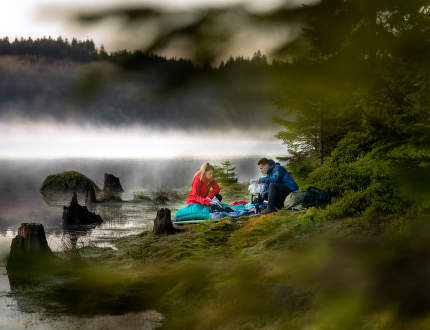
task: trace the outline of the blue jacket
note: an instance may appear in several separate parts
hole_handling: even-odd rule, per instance
[[[276,163],[272,160],[269,160],[269,166],[266,177],[260,177],[260,183],[264,183],[264,188],[262,193],[268,191],[270,183],[279,183],[284,184],[292,191],[298,190],[298,186],[288,171],[282,166],[278,163]]]

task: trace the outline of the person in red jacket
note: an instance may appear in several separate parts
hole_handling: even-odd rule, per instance
[[[221,201],[221,195],[219,195],[220,189],[219,185],[216,182],[213,177],[214,167],[207,162],[205,162],[200,169],[194,176],[192,184],[192,188],[186,200],[186,204],[197,203],[206,205],[210,205],[211,199],[215,196],[217,196],[218,200]]]

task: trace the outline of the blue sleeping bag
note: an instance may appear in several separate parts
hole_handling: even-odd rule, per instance
[[[175,216],[175,221],[194,220],[198,220],[211,219],[211,215],[210,212],[211,206],[205,205],[198,203],[191,203],[180,209],[176,211]]]
[[[175,221],[179,222],[180,221],[195,220],[216,219],[222,217],[221,213],[225,216],[229,216],[229,213],[225,212],[218,212],[210,213],[211,206],[201,204],[197,203],[193,203],[187,205],[175,212]],[[229,207],[235,209],[235,212],[231,212],[231,215],[235,217],[238,216],[246,215],[251,212],[249,206],[247,207],[243,205],[237,205],[233,206],[228,204],[221,203],[221,205]],[[246,210],[248,212],[242,212]]]

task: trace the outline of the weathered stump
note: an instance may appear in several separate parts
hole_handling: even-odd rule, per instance
[[[93,185],[88,185],[86,194],[86,198],[85,203],[87,204],[92,203],[96,203],[97,201],[95,190]]]
[[[48,246],[43,225],[35,223],[22,223],[18,230],[17,236],[12,240],[10,252],[6,267],[11,289],[14,290],[22,287],[39,285],[44,277],[51,272],[61,259],[56,257]]]
[[[104,176],[104,183],[103,192],[108,193],[117,193],[124,192],[124,191],[121,185],[119,178],[111,174],[105,173]]]
[[[107,201],[105,202],[113,201],[113,202],[122,200],[120,195],[118,194],[123,192],[124,191],[121,185],[119,178],[111,174],[105,173],[104,178],[103,197],[102,195],[101,201]]]
[[[167,209],[163,208],[159,210],[158,209],[156,217],[154,220],[153,232],[156,234],[174,234],[176,231],[171,221],[171,213],[170,209]]]
[[[43,253],[52,254],[47,242],[45,233],[44,228],[42,224],[34,223],[22,223],[18,229],[18,233],[16,237],[12,240],[11,249],[11,254],[18,253]]]
[[[89,211],[86,206],[82,206],[78,204],[77,198],[77,194],[75,191],[74,193],[69,207],[64,206],[63,211],[63,216],[62,218],[63,222],[63,226],[70,226],[70,225],[74,226],[94,224],[103,222],[103,219],[98,215]]]
[[[49,247],[47,242],[43,225],[35,223],[22,223],[18,230],[18,234],[12,241],[7,265],[7,269],[9,270],[17,265],[21,266],[23,262],[26,262],[37,257],[52,257],[53,253]]]

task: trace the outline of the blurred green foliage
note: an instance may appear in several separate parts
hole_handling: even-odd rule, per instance
[[[304,65],[307,70],[294,69],[307,75],[304,79],[292,79],[286,84],[277,107],[284,110],[287,119],[276,119],[286,129],[277,135],[287,146],[291,154],[288,166],[291,172],[299,177],[299,182],[305,185],[315,185],[324,189],[329,188],[340,199],[317,216],[312,209],[308,214],[311,219],[327,219],[364,214],[369,216],[427,211],[428,207],[425,201],[429,195],[429,132],[430,116],[428,98],[428,60],[430,35],[427,27],[430,22],[428,3],[421,1],[402,3],[395,1],[372,2],[364,1],[321,1],[319,9],[307,17],[307,24],[302,37],[309,49],[296,59],[299,66]]]
[[[321,222],[315,224],[302,222],[297,213],[282,211],[270,215],[250,218],[224,219],[219,222],[188,226],[175,235],[158,236],[148,232],[115,240],[116,250],[87,247],[79,250],[80,258],[74,255],[72,259],[61,253],[55,262],[41,261],[23,265],[23,279],[30,274],[36,286],[22,286],[18,276],[13,283],[15,293],[26,296],[27,302],[41,305],[49,313],[63,313],[79,315],[117,314],[154,308],[165,316],[163,329],[258,329],[262,328],[297,329],[425,329],[429,324],[428,245],[429,234],[428,219],[395,218],[372,221],[349,219]]]

